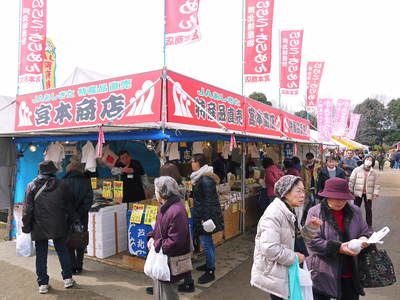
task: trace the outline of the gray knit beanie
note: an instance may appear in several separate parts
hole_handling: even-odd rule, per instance
[[[290,192],[294,185],[297,180],[301,179],[300,177],[291,175],[286,175],[282,177],[275,183],[274,187],[274,191],[276,196],[281,199],[287,194]]]

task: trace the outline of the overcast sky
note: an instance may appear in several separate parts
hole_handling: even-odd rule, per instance
[[[400,26],[398,18],[400,7],[400,0],[276,0],[275,4],[271,83],[260,85],[249,84],[244,87],[246,96],[254,91],[264,92],[276,105],[278,101],[278,85],[279,29],[304,29],[301,84],[300,96],[282,96],[282,103],[292,111],[298,111],[303,104],[306,88],[305,70],[307,61],[326,61],[320,89],[320,98],[350,99],[354,105],[371,96],[383,95],[388,99],[400,97],[399,71],[400,67]],[[119,76],[163,68],[163,0],[48,0],[47,23],[47,36],[52,39],[57,49],[56,83],[61,84],[78,67],[95,71],[104,75]],[[170,69],[236,93],[241,93],[242,0],[200,0],[199,22],[202,40],[190,45],[167,49],[167,65]],[[17,90],[19,7],[19,0],[0,0],[0,11],[1,44],[0,53],[0,95],[13,96]]]

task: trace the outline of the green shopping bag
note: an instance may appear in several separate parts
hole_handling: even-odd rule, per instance
[[[288,268],[289,278],[289,298],[285,300],[303,300],[302,295],[302,290],[300,284],[299,271],[299,267],[298,258],[296,255],[295,260],[295,262]]]

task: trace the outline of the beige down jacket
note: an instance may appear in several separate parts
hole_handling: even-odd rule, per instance
[[[349,188],[350,192],[354,194],[354,196],[358,197],[362,197],[365,179],[365,174],[364,165],[361,165],[353,170],[349,180]],[[372,167],[367,177],[366,186],[366,195],[368,200],[372,200],[374,195],[377,197],[379,194],[380,186],[378,183],[378,174]]]
[[[295,235],[295,215],[290,211],[282,200],[276,198],[265,211],[258,224],[255,242],[254,259],[251,274],[251,285],[256,287],[266,292],[282,298],[289,298],[289,290],[288,267],[294,263],[295,259],[294,247]],[[315,237],[318,232],[318,228],[312,228],[307,225],[302,229],[302,234],[305,241],[309,241]]]

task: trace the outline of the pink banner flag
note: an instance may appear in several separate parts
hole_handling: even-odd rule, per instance
[[[300,78],[301,58],[302,46],[303,34],[304,30],[288,30],[286,31],[282,31],[281,34],[280,69],[281,67],[280,83],[281,93],[286,94],[297,95],[298,93]]]
[[[200,35],[198,19],[199,0],[167,0],[166,3],[166,46],[172,46],[188,44],[189,43],[200,40]]]
[[[332,135],[340,137],[346,136],[346,132],[348,121],[350,111],[351,101],[349,100],[342,99],[338,99],[336,106],[335,115],[333,122],[333,130]]]
[[[317,106],[319,89],[321,79],[324,67],[324,62],[308,62],[307,67],[307,97],[306,104],[308,109],[313,109]]]
[[[22,94],[42,90],[42,80],[43,66],[46,44],[46,0],[22,0],[21,3],[20,30],[20,46],[19,69],[19,93]]]
[[[359,122],[360,120],[361,115],[359,114],[351,114],[350,120],[350,124],[349,129],[347,134],[347,138],[352,139],[354,139],[356,136],[357,131]]]
[[[321,142],[328,142],[331,140],[332,126],[332,120],[333,104],[332,99],[321,99],[318,102],[317,108],[318,108],[317,114],[318,134],[318,141]]]
[[[103,144],[105,143],[105,139],[104,135],[103,126],[100,126],[99,129],[98,136],[98,140],[96,148],[97,157],[100,158],[103,156]]]
[[[274,0],[265,1],[255,0],[245,0],[245,32],[244,55],[244,77],[245,83],[253,83],[270,81],[271,61],[272,32]]]

